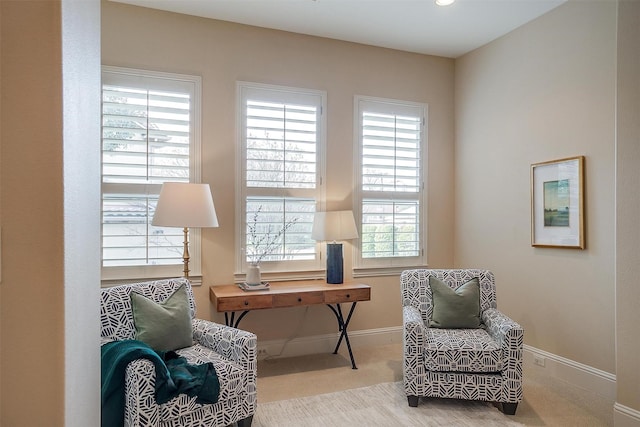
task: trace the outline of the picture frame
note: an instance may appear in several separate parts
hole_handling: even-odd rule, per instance
[[[584,222],[584,156],[572,157],[532,164],[531,169],[531,246],[537,247],[585,249]]]

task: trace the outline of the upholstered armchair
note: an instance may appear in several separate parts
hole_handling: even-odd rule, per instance
[[[518,403],[522,401],[522,368],[523,328],[497,309],[494,275],[490,271],[473,269],[441,270],[418,269],[404,271],[401,275],[401,288],[403,312],[403,380],[409,406],[416,407],[420,397],[434,397],[489,401],[501,403],[503,412],[509,415],[515,415]],[[452,317],[452,313],[459,309],[461,301],[473,303],[479,297],[479,311],[477,320],[469,320],[460,314]]]
[[[117,286],[101,289],[101,339],[103,344],[115,341],[133,340],[136,333],[132,311],[131,292],[135,293],[157,303],[161,303],[173,295],[183,284],[186,288],[189,315],[192,323],[192,345],[175,351],[180,356],[184,357],[189,364],[197,365],[212,362],[219,382],[219,392],[217,403],[207,404],[198,403],[195,398],[182,393],[163,404],[156,403],[155,390],[156,373],[154,364],[146,359],[137,359],[126,365],[124,426],[228,426],[237,422],[238,426],[250,426],[256,407],[257,342],[255,334],[196,318],[193,292],[188,280],[180,278]]]

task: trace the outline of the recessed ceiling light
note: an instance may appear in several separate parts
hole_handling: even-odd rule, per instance
[[[454,0],[435,0],[436,5],[441,6],[448,6],[454,3],[456,1]]]

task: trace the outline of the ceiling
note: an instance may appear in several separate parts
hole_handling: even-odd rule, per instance
[[[567,0],[458,0],[451,6],[442,7],[435,5],[434,0],[111,0],[123,3],[227,21],[395,49],[425,54],[456,58],[493,40],[534,19],[565,2]]]

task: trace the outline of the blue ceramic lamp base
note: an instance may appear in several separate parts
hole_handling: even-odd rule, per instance
[[[341,243],[327,243],[327,262],[326,267],[327,283],[332,284],[339,284],[343,283],[343,248]]]

